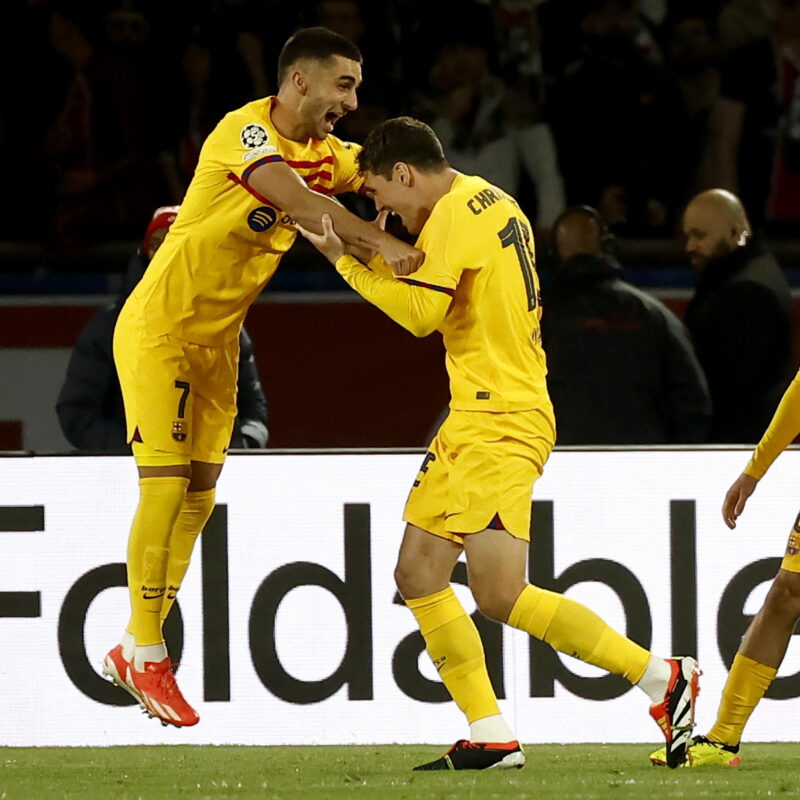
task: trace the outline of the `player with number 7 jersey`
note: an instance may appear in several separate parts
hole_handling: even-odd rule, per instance
[[[172,227],[143,277],[124,304],[114,333],[114,357],[124,401],[128,436],[139,473],[139,501],[128,538],[127,569],[131,615],[119,644],[106,655],[102,672],[137,701],[149,715],[176,727],[195,725],[200,717],[177,689],[174,658],[167,650],[163,628],[184,579],[196,540],[215,508],[215,487],[225,460],[235,416],[240,329],[248,308],[267,283],[297,236],[295,223],[319,229],[323,213],[333,216],[348,241],[376,246],[402,272],[420,264],[422,255],[374,225],[351,214],[330,196],[360,189],[355,157],[358,148],[331,135],[337,121],[357,107],[357,91],[361,81],[361,53],[352,41],[328,29],[317,27],[297,30],[284,45],[278,60],[278,93],[228,113],[204,142],[196,172]]]

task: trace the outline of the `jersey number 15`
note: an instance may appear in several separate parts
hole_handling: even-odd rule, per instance
[[[503,228],[497,234],[501,241],[503,248],[514,246],[524,280],[528,304],[528,311],[533,311],[538,303],[537,292],[534,271],[535,262],[531,240],[530,228],[517,218],[511,217]]]

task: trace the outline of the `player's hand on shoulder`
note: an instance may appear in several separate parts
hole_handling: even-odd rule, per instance
[[[723,518],[727,526],[733,530],[736,526],[736,521],[743,511],[747,500],[754,491],[758,482],[757,479],[744,473],[742,473],[731,486],[726,494],[723,504],[722,512]]]
[[[298,224],[298,229],[303,236],[310,242],[333,264],[342,256],[346,254],[346,246],[342,240],[335,231],[331,217],[327,214],[323,214],[321,219],[322,229],[322,233],[318,234],[311,231]]]

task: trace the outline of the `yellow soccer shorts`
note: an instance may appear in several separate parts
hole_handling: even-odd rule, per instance
[[[788,571],[800,573],[800,514],[799,514],[789,535],[784,555],[781,564],[781,568]]]
[[[238,339],[220,347],[206,347],[164,335],[148,334],[142,319],[126,305],[121,312],[114,332],[114,357],[124,401],[128,438],[139,466],[187,464],[192,460],[220,464],[224,462],[237,412],[236,401],[239,346]]]
[[[540,476],[554,444],[555,436],[552,412],[543,410],[508,412],[459,411],[452,409],[434,438],[410,492],[404,513],[405,521],[435,535],[460,543],[465,535],[482,531],[498,516],[503,528],[516,538],[529,541],[532,487]]]

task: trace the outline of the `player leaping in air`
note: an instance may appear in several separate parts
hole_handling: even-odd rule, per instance
[[[379,257],[366,265],[349,254],[334,217],[325,217],[323,235],[304,232],[357,292],[418,337],[440,330],[443,335],[451,390],[450,413],[431,443],[403,513],[407,524],[395,573],[398,588],[415,617],[441,679],[470,724],[470,739],[458,741],[444,756],[416,768],[424,770],[508,768],[524,766],[524,753],[500,711],[489,680],[479,633],[449,586],[452,570],[462,550],[466,555],[470,587],[481,613],[547,642],[554,648],[623,677],[643,690],[650,700],[650,712],[666,738],[670,766],[682,764],[693,721],[698,671],[693,657],[662,659],[611,629],[594,612],[569,598],[526,582],[532,486],[541,473],[555,440],[553,409],[547,394],[545,356],[541,346],[539,289],[530,225],[514,199],[481,178],[457,173],[445,160],[440,142],[429,127],[408,117],[383,122],[369,135],[358,158],[366,193],[373,197],[378,210],[397,213],[425,255],[424,265],[408,277],[395,278]]]
[[[329,195],[359,190],[362,182],[355,162],[359,148],[330,135],[338,119],[356,108],[362,57],[353,42],[322,27],[299,30],[286,42],[278,61],[279,94],[258,100],[226,115],[206,140],[193,179],[175,221],[144,276],[123,307],[115,330],[114,353],[124,399],[128,434],[139,471],[140,498],[128,541],[127,562],[131,615],[121,642],[106,655],[103,672],[165,724],[194,725],[200,717],[179,692],[161,628],[184,578],[195,541],[213,510],[215,487],[222,468],[236,412],[238,336],[247,309],[268,282],[296,237],[295,221],[318,232],[322,215],[329,214],[346,242],[377,249],[403,275],[421,264],[421,253],[341,208]]]

